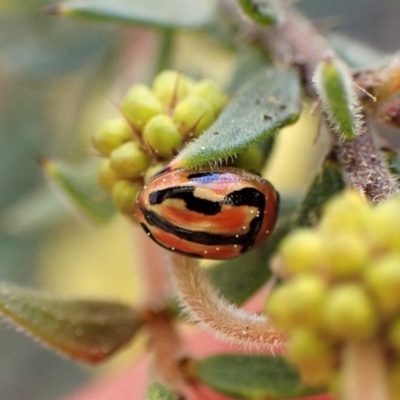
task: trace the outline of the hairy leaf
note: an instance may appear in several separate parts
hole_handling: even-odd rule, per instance
[[[49,13],[68,17],[107,21],[111,21],[121,23],[166,28],[189,29],[197,29],[202,28],[210,24],[214,17],[215,7],[215,0],[209,0],[198,1],[194,0],[123,0],[71,0],[47,7],[45,11]]]
[[[254,355],[250,356],[244,355],[225,354],[209,357],[198,362],[196,371],[199,379],[209,386],[220,392],[236,397],[252,399],[271,399],[275,398],[300,397],[322,392],[322,389],[309,388],[302,385],[298,373],[290,366],[286,362],[282,357]]]
[[[362,117],[360,113],[360,105],[349,69],[341,62],[332,58],[330,58],[321,62],[317,68],[314,77],[314,82],[320,99],[329,121],[336,133],[345,139],[351,139],[360,133],[362,124]]]
[[[272,136],[282,127],[296,121],[301,110],[301,96],[298,76],[293,70],[280,66],[264,69],[253,76],[232,99],[223,111],[215,123],[202,134],[198,139],[191,142],[170,164],[167,168],[172,169],[182,167],[193,167],[226,159],[249,148],[253,144]]]
[[[129,306],[123,304],[103,301],[58,299],[49,295],[17,287],[4,283],[0,283],[0,314],[12,321],[41,342],[74,359],[89,363],[95,363],[100,362],[129,342],[141,326],[141,321],[139,313]]]
[[[110,200],[102,189],[97,185],[96,174],[97,164],[92,163],[76,165],[63,162],[58,162],[50,160],[42,160],[41,163],[44,171],[57,190],[66,201],[68,205],[72,205],[74,209],[95,222],[101,222],[108,221],[112,215],[114,215],[115,209]]]

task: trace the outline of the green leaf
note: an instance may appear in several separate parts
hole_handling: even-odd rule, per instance
[[[329,162],[324,165],[322,172],[316,176],[302,203],[302,204],[293,223],[293,227],[298,226],[312,226],[318,221],[321,215],[323,206],[331,197],[345,189],[345,184],[343,180],[342,175],[338,167],[334,164]]]
[[[298,76],[293,70],[280,66],[261,70],[254,76],[247,83],[233,98],[223,111],[215,123],[202,134],[198,139],[191,142],[170,164],[168,168],[173,169],[181,167],[193,167],[226,159],[249,148],[250,146],[275,134],[279,128],[296,121],[301,110],[301,97]]]
[[[360,111],[361,107],[356,93],[353,80],[349,70],[343,63],[333,58],[327,58],[320,63],[317,68],[314,77],[314,81],[322,106],[326,113],[329,121],[336,133],[345,139],[351,139],[360,133],[362,122],[362,117]]]
[[[254,21],[262,25],[269,26],[275,25],[278,21],[278,15],[273,2],[268,0],[239,0],[239,3],[243,11]]]
[[[194,0],[114,0],[71,0],[50,6],[45,9],[47,13],[70,17],[104,21],[111,21],[121,23],[136,25],[140,25],[163,28],[190,29],[196,29],[203,28],[210,24],[214,18],[216,2],[213,0],[204,0],[200,1]]]
[[[218,289],[219,293],[232,303],[241,304],[249,298],[270,278],[271,274],[269,267],[269,260],[275,252],[280,242],[288,232],[288,224],[283,224],[277,227],[268,239],[259,247],[251,251],[240,257],[222,262],[215,266],[208,269],[207,272],[212,283]]]
[[[151,384],[150,385],[147,390],[147,395],[146,399],[149,400],[176,400],[177,398],[173,393],[164,386],[159,383],[156,382]]]
[[[226,354],[214,356],[198,361],[196,370],[199,379],[209,386],[218,391],[233,396],[243,398],[254,399],[300,397],[323,392],[321,389],[309,388],[302,385],[298,374],[282,357],[264,356],[254,356]]]
[[[97,184],[96,174],[97,168],[97,163],[89,163],[76,165],[63,162],[58,162],[50,160],[42,160],[41,163],[44,171],[57,190],[67,202],[68,205],[72,205],[74,209],[95,222],[104,222],[109,220],[114,215],[115,210],[109,198],[101,188]]]
[[[56,350],[74,359],[89,363],[97,363],[108,357],[132,339],[135,334],[141,326],[140,314],[134,309],[124,304],[102,301],[57,299],[49,295],[22,288],[17,287],[4,283],[0,283],[0,314],[13,322],[37,339]]]

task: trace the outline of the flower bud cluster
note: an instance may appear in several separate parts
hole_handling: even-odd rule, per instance
[[[335,383],[339,371],[341,349],[350,342],[380,341],[387,350],[387,366],[394,377],[399,377],[400,353],[400,198],[392,198],[374,207],[356,193],[348,191],[329,202],[318,227],[298,229],[282,242],[274,267],[276,272],[284,281],[269,297],[266,310],[273,323],[288,333],[287,357],[299,370],[305,383],[318,386]],[[393,378],[393,398],[400,398],[400,387]]]
[[[227,96],[219,85],[210,79],[196,81],[175,71],[165,70],[155,77],[151,87],[141,84],[135,84],[130,88],[122,101],[121,108],[121,117],[105,121],[99,130],[92,137],[93,146],[104,159],[99,169],[98,174],[99,183],[111,196],[116,207],[121,213],[131,216],[133,211],[137,195],[144,183],[165,166],[187,141],[201,134],[216,118],[227,100]]]

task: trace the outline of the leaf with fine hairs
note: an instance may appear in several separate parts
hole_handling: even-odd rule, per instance
[[[67,356],[80,361],[94,364],[102,361],[118,350],[132,339],[142,324],[139,312],[130,306],[120,303],[104,301],[62,299],[38,292],[0,282],[0,314],[15,324],[24,331],[43,343]]]

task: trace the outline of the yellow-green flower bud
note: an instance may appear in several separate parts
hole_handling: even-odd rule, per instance
[[[107,156],[115,149],[133,138],[131,130],[127,122],[120,118],[116,118],[104,122],[101,127],[99,131],[94,134],[92,138],[92,143],[95,149],[102,155]]]
[[[193,96],[189,96],[178,104],[175,109],[173,117],[175,122],[178,126],[179,131],[184,135],[191,135],[197,136],[204,130],[210,126],[214,119],[214,114],[210,105],[206,100]]]
[[[211,106],[214,114],[217,114],[227,101],[227,97],[222,88],[214,81],[210,79],[205,79],[195,84],[192,90],[191,94],[198,97],[205,99]]]
[[[120,178],[113,168],[111,167],[109,159],[106,159],[101,163],[98,169],[97,174],[98,182],[103,189],[109,193],[111,193],[111,192],[113,188],[116,183]]]
[[[372,301],[369,297],[367,293],[360,284],[350,283],[337,286],[329,291],[322,308],[322,319],[324,327],[331,335],[337,339],[350,340],[363,340],[371,338],[376,332],[378,324],[378,317]]]
[[[134,210],[138,193],[141,189],[141,185],[137,182],[133,182],[125,180],[119,180],[114,186],[112,193],[112,200],[116,208],[121,212],[125,214],[132,215]]]
[[[392,314],[400,311],[400,254],[390,254],[385,256],[373,263],[371,263],[365,273],[365,280],[368,288],[371,292],[378,307],[382,311],[386,314]]]
[[[294,331],[286,345],[287,355],[289,361],[298,367],[304,383],[313,386],[327,385],[335,374],[336,370],[335,365],[337,361],[337,355],[332,345],[327,342],[326,338],[321,337],[318,333],[310,329],[301,328]]]
[[[320,316],[320,309],[326,295],[326,284],[323,279],[313,275],[304,275],[295,278],[289,282],[282,286],[277,288],[270,296],[266,305],[266,312],[271,318],[273,322],[284,329],[291,329],[294,327],[312,327],[319,324]]]
[[[322,256],[322,240],[320,235],[316,232],[310,229],[303,228],[297,230],[282,242],[280,249],[280,254],[283,258],[283,262],[289,275],[301,273],[315,270],[320,263]]]
[[[373,208],[369,205],[365,199],[360,196],[357,192],[351,191],[347,191],[335,198],[328,203],[325,209],[324,215],[321,221],[320,226],[322,232],[335,235],[345,231],[359,233],[365,233],[369,226]]]
[[[163,107],[160,101],[151,91],[147,86],[140,84],[136,84],[130,88],[122,102],[122,109],[124,114],[138,131],[141,131],[147,122],[156,115],[162,114],[164,111]]]
[[[338,235],[331,235],[323,240],[322,251],[324,261],[321,265],[321,269],[327,277],[335,279],[343,279],[355,277],[360,274],[366,267],[370,258],[369,244],[360,235],[353,232],[344,232]]]
[[[128,142],[116,149],[111,153],[110,159],[110,163],[111,167],[115,170],[118,175],[123,178],[130,178],[134,179],[140,177],[149,165],[150,161],[148,155],[144,152],[140,148],[139,144],[135,142]]]
[[[370,224],[370,235],[375,245],[382,249],[388,249],[400,252],[400,198],[393,198],[379,204],[375,209],[372,216]]]
[[[177,71],[169,70],[165,70],[156,76],[153,82],[153,93],[164,105],[172,108],[179,102],[189,95],[189,93],[193,84],[191,80],[182,74]]]
[[[150,119],[143,129],[143,138],[150,148],[154,151],[156,155],[162,158],[172,158],[177,148],[181,146],[183,139],[178,130],[171,117],[164,115],[159,115]]]
[[[144,183],[148,183],[154,176],[164,168],[166,164],[162,163],[158,163],[148,168],[145,173],[144,178]]]

